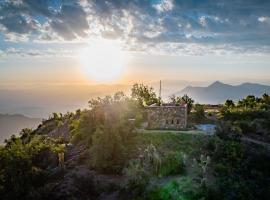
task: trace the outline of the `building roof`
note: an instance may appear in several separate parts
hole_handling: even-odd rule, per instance
[[[187,106],[187,104],[183,104],[179,105],[181,104],[168,103],[164,103],[160,105],[159,105],[156,103],[153,104],[147,107],[150,107],[148,108],[159,107],[181,107],[186,108]]]

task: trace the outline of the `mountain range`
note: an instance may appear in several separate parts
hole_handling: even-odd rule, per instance
[[[41,124],[41,119],[39,118],[33,118],[27,117],[23,115],[19,114],[0,114],[0,144],[4,142],[4,138],[5,139],[9,138],[12,134],[16,134],[15,135],[19,133],[21,129],[26,128],[33,128],[33,129],[37,127],[40,122]]]
[[[195,100],[195,102],[209,104],[216,104],[223,103],[228,99],[230,99],[236,101],[245,97],[249,95],[261,96],[262,94],[266,93],[270,94],[270,86],[254,83],[243,83],[239,85],[232,85],[223,83],[219,81],[217,81],[213,83],[206,87],[198,87],[188,86],[181,90],[181,91],[174,93],[174,95],[179,96],[186,94]]]

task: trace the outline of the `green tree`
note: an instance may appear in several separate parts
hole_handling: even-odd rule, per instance
[[[23,144],[29,143],[31,139],[31,136],[33,132],[33,130],[28,128],[23,128],[25,129],[22,129],[20,133],[20,137],[22,141]]]
[[[119,128],[115,126],[110,126],[106,125],[103,127],[99,127],[96,131],[93,136],[93,144],[90,150],[92,156],[93,162],[93,167],[100,171],[107,172],[120,172],[121,169],[125,161],[124,156],[124,147],[122,139],[120,135]]]
[[[187,104],[188,112],[189,114],[193,106],[194,100],[191,98],[186,94],[185,95],[181,97],[182,96],[177,96],[173,95],[169,97],[169,99],[170,103],[178,105],[185,104]]]
[[[36,135],[31,137],[30,141],[26,144],[23,143],[22,139],[13,136],[11,139],[7,140],[6,146],[0,149],[0,193],[1,199],[31,199],[30,197],[46,184],[49,177],[49,173],[46,169],[50,167],[56,167],[57,163],[56,152],[61,149],[56,142],[50,138],[40,135]]]
[[[160,99],[158,98],[157,97],[155,92],[154,91],[152,87],[149,87],[142,84],[136,84],[138,83],[134,84],[131,90],[131,94],[132,98],[138,100],[141,106],[147,105],[148,106],[155,103],[160,103]]]
[[[187,109],[188,113],[190,113],[193,106],[194,100],[191,98],[186,94],[181,98],[181,99],[183,103],[187,104]]]
[[[183,103],[182,99],[183,98],[178,96],[172,95],[169,97],[169,102],[173,104],[179,104]]]
[[[205,118],[205,113],[204,106],[200,104],[195,104],[194,107],[196,121],[199,121]]]
[[[77,120],[73,120],[73,121],[70,126],[71,136],[72,137],[71,139],[72,143],[83,143],[89,146],[92,144],[92,136],[96,129],[96,124],[99,122],[94,120],[98,118],[94,116],[95,110],[91,110],[89,111],[85,111],[80,114],[80,118]]]
[[[233,100],[228,100],[230,99],[226,100],[225,105],[227,108],[234,108],[235,106],[235,104]]]

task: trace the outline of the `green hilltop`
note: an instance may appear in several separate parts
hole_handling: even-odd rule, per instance
[[[270,98],[266,93],[261,97],[249,96],[237,102],[228,99],[224,104],[215,106],[195,104],[188,96],[171,98],[170,103],[189,103],[188,125],[186,129],[176,131],[170,130],[147,130],[144,125],[147,120],[147,113],[145,107],[155,103],[161,105],[162,101],[150,87],[140,84],[135,84],[131,90],[131,96],[127,96],[122,92],[118,92],[114,95],[90,100],[88,109],[65,114],[53,113],[51,117],[45,120],[34,130],[25,128],[21,131],[19,136],[13,136],[5,141],[4,145],[0,147],[0,193],[1,199],[52,199],[125,199],[170,200],[225,199],[268,199],[270,195],[270,144],[270,128],[269,124],[270,116]],[[215,134],[209,134],[205,131],[196,129],[196,125],[210,123],[216,126]]]

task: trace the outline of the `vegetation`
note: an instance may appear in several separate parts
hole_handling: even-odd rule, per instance
[[[25,129],[20,138],[13,137],[6,141],[6,145],[0,151],[0,187],[0,194],[2,199],[28,199],[35,198],[38,191],[47,183],[49,176],[47,168],[53,168],[57,166],[57,152],[60,152],[64,150],[62,146],[57,141],[47,137],[38,135],[32,136],[28,135],[32,133],[30,133],[26,136]]]
[[[181,97],[173,95],[170,98],[170,102],[177,105],[186,104],[187,104],[187,112],[190,113],[193,106],[194,100],[191,98],[186,94],[185,95]]]
[[[130,98],[120,91],[114,95],[90,100],[88,110],[78,110],[74,113],[60,114],[55,113],[47,120],[43,120],[42,124],[35,130],[23,129],[19,136],[13,136],[5,142],[4,146],[0,148],[0,191],[1,199],[100,199],[116,195],[115,199],[155,199],[166,200],[185,199],[189,200],[206,199],[268,199],[270,186],[269,181],[270,155],[269,148],[259,143],[249,143],[241,138],[252,136],[259,139],[267,138],[269,134],[269,106],[270,100],[268,94],[258,98],[250,96],[238,102],[227,100],[221,109],[215,136],[205,135],[198,131],[152,131],[148,130],[140,131],[141,123],[145,121],[145,115],[144,106],[160,102],[152,88],[139,84],[134,84]],[[194,118],[194,123],[199,123],[206,120],[204,106],[197,104],[193,105],[193,100],[187,96],[170,99],[175,103],[185,102],[191,104],[193,109],[189,116]],[[60,159],[63,152],[65,156],[64,163]]]
[[[270,118],[270,99],[269,95],[265,94],[261,97],[256,97],[252,95],[248,96],[241,100],[236,103],[230,100],[226,101],[224,106],[221,109],[221,120],[231,122],[235,126],[240,127],[242,134],[247,136],[266,141],[270,141],[270,126],[269,122]]]
[[[138,100],[138,101],[141,106],[146,105],[150,105],[156,103],[160,104],[161,103],[159,98],[157,98],[156,94],[153,89],[152,87],[149,87],[142,84],[134,84],[131,90],[131,97],[134,99]]]

